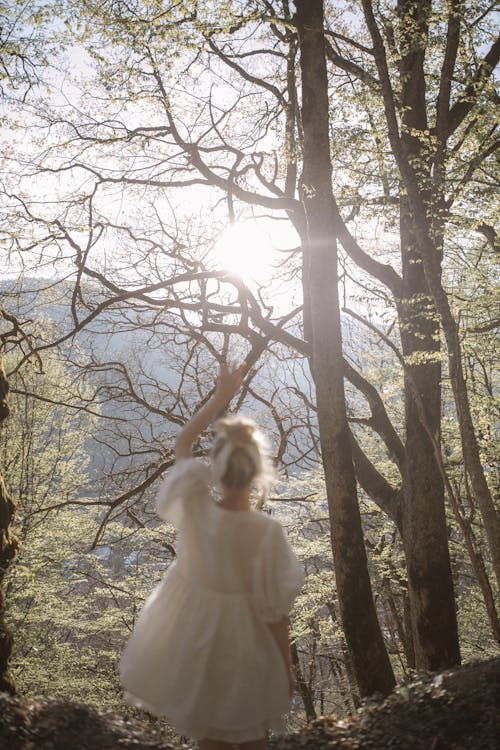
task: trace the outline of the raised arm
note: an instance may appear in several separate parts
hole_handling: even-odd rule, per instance
[[[175,456],[176,460],[190,457],[192,445],[200,435],[226,406],[241,387],[243,374],[246,367],[246,361],[236,367],[230,363],[221,365],[214,394],[207,402],[178,433],[175,444]]]

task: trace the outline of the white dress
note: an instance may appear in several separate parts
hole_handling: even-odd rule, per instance
[[[287,673],[282,655],[266,623],[276,622],[287,616],[303,581],[303,572],[278,522],[262,512],[227,510],[216,504],[210,493],[210,468],[202,462],[192,458],[179,461],[161,486],[157,502],[159,517],[174,524],[180,531],[178,554],[162,581],[152,593],[143,608],[120,661],[120,674],[127,701],[166,719],[181,733],[197,739],[206,738],[237,743],[263,738],[268,730],[280,731],[289,700]]]

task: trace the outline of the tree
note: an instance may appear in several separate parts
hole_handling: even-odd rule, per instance
[[[7,492],[2,474],[0,472],[0,690],[10,693],[14,692],[14,684],[8,670],[8,666],[12,645],[12,638],[4,622],[5,612],[5,602],[3,585],[5,574],[17,551],[18,543],[17,539],[10,529],[17,508]],[[0,419],[2,423],[9,416],[9,408],[7,402],[9,388],[2,362],[0,360]]]
[[[413,282],[438,313],[447,343],[449,368],[461,431],[465,463],[482,510],[494,565],[498,556],[500,528],[480,462],[462,369],[460,346],[457,329],[441,279],[441,262],[444,222],[453,199],[446,201],[445,192],[448,140],[478,102],[478,95],[497,61],[500,48],[498,43],[494,44],[474,74],[477,83],[476,94],[465,106],[460,94],[453,107],[450,102],[453,75],[459,46],[462,6],[458,2],[448,7],[446,44],[435,106],[435,124],[432,132],[435,142],[427,145],[428,122],[424,65],[427,46],[431,3],[400,2],[397,9],[403,21],[400,70],[402,85],[401,105],[404,112],[399,126],[386,49],[371,3],[367,0],[362,3],[366,22],[372,40],[374,57],[379,78],[391,148],[399,170],[407,197],[402,226],[406,234],[405,241],[410,251],[415,251],[413,276],[418,276]],[[428,543],[426,554],[429,573],[424,573],[426,563],[420,559],[414,569],[409,562],[409,580],[414,610],[423,612],[413,617],[416,646],[422,656],[416,663],[426,663],[424,642],[431,642],[427,633],[436,621],[421,609],[423,602],[411,581],[425,577],[432,586],[436,578],[432,575],[433,565],[428,551],[434,547]],[[426,383],[413,371],[414,391],[411,399],[415,400],[415,390],[419,391],[421,400],[427,411],[422,425],[428,437],[423,436],[423,442],[439,438],[439,408]],[[414,541],[422,537],[415,526],[426,522],[425,516],[406,502],[408,530],[407,538]],[[440,581],[439,588],[430,598],[437,605],[445,590],[449,606],[444,609],[450,612],[451,590]],[[428,537],[439,528],[444,529],[444,512],[439,512],[439,518],[434,514],[431,525],[423,533]],[[436,324],[431,322],[426,349],[430,352],[436,349]],[[439,652],[428,656],[428,665],[436,665],[440,658]],[[450,659],[458,659],[458,642],[455,637]],[[434,394],[438,394],[439,373],[434,378]],[[444,551],[444,537],[442,533],[436,547]],[[418,455],[418,446],[413,444],[410,456]],[[442,647],[446,642],[445,629],[442,629]],[[425,317],[425,321],[432,320],[432,310]],[[470,97],[470,82],[464,88]],[[427,502],[425,507],[430,510],[434,504]],[[431,375],[426,367],[425,378]]]
[[[15,0],[0,7],[0,95],[3,105],[8,99],[26,101],[33,88],[41,82],[41,72],[47,64],[48,58],[60,44],[52,31],[47,31],[47,21],[51,21],[54,3],[20,3]],[[12,638],[5,625],[4,578],[17,553],[18,541],[11,528],[16,512],[16,504],[10,497],[5,487],[4,479],[0,467],[0,690],[15,692],[15,686],[8,671],[8,663],[12,646]],[[0,323],[8,329],[1,332],[0,339],[0,426],[9,415],[8,398],[9,386],[3,365],[3,357],[9,343],[19,338],[27,342],[21,323],[13,313],[0,305]],[[40,30],[39,34],[34,30],[38,26]]]
[[[329,109],[324,34],[323,6],[321,2],[297,2],[297,23],[301,56],[303,151],[302,193],[307,224],[307,275],[304,281],[304,303],[308,310],[312,342],[312,370],[315,383],[322,459],[327,489],[336,580],[344,630],[353,660],[358,685],[362,696],[377,692],[387,694],[393,689],[395,682],[375,611],[369,577],[356,489],[356,483],[345,403],[343,351],[338,289],[338,252],[336,240],[338,233],[335,223],[335,205],[332,190],[329,135],[328,131]]]

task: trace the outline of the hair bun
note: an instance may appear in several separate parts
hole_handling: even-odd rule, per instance
[[[217,426],[218,433],[223,433],[228,440],[232,443],[251,443],[254,441],[255,425],[250,422],[244,421],[240,416],[237,421],[233,419],[220,419]]]
[[[267,447],[265,438],[252,420],[241,415],[231,415],[218,420],[215,424],[215,435],[212,450],[212,472],[216,484],[226,488],[238,488],[247,487],[254,481],[261,489],[265,497],[273,474],[267,455]]]

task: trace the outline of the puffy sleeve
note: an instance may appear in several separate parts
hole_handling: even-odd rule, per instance
[[[193,458],[186,458],[177,462],[160,486],[156,502],[156,509],[160,518],[171,523],[177,527],[181,526],[186,512],[190,514],[192,506],[192,513],[199,512],[209,502],[210,469],[205,463]]]
[[[260,552],[255,561],[253,582],[253,602],[255,610],[259,618],[266,623],[278,622],[289,614],[295,598],[301,589],[304,579],[303,569],[292,550],[283,530],[279,523],[272,523],[266,531]]]

